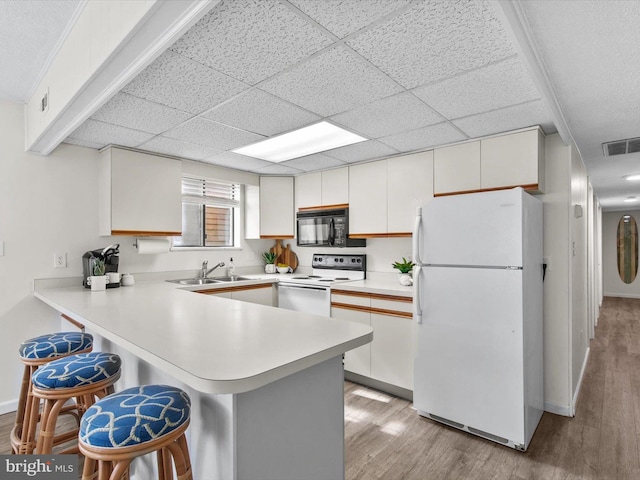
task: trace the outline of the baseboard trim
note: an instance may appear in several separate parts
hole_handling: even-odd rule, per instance
[[[636,294],[632,294],[614,293],[609,293],[605,292],[603,297],[610,297],[627,298],[640,299],[640,295]],[[599,304],[602,305],[602,303]]]
[[[344,376],[346,380],[366,386],[413,402],[413,391],[368,377],[351,372],[345,371]]]
[[[572,417],[572,407],[570,406],[559,405],[551,402],[544,402],[544,411],[550,413],[554,414],[568,417]]]
[[[18,399],[13,399],[15,400],[12,400],[0,403],[0,415],[2,415],[13,412],[17,411]]]
[[[587,347],[586,354],[582,366],[576,389],[573,396],[572,403],[572,412],[571,417],[575,416],[577,402],[586,370],[587,365],[590,354],[590,347]]]

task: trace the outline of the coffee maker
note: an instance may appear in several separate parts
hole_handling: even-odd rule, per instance
[[[119,256],[119,244],[113,244],[101,249],[85,252],[82,258],[83,270],[83,284],[85,288],[91,288],[87,281],[88,277],[94,275],[94,267],[97,259],[104,260],[105,266],[105,273],[112,272],[118,272]],[[108,283],[106,288],[116,288],[120,286],[120,282],[116,283]]]

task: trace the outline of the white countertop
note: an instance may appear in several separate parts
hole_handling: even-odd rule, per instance
[[[80,286],[37,286],[34,295],[55,309],[84,324],[93,332],[127,349],[137,356],[172,375],[195,389],[205,393],[230,394],[252,390],[370,342],[373,337],[372,328],[366,325],[212,296],[196,294],[178,285],[160,281],[138,282],[133,286],[93,292]]]
[[[337,284],[332,289],[371,293],[385,295],[391,295],[407,297],[413,297],[413,286],[402,286],[395,275],[392,279],[388,278],[377,278],[354,281],[345,282]]]

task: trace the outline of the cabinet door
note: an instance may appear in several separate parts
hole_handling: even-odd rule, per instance
[[[383,160],[349,167],[349,235],[387,234],[387,161]]]
[[[423,206],[433,198],[433,150],[420,153],[388,159],[388,170],[387,183],[388,201],[387,224],[388,233],[411,235],[414,223],[416,208]]]
[[[294,177],[278,177],[264,176],[260,178],[260,234],[261,238],[294,238]]]
[[[369,377],[371,376],[371,344],[367,344],[346,352],[344,358],[344,367],[346,371]],[[369,312],[358,311],[336,307],[332,307],[330,317],[355,322],[371,326],[370,316]]]
[[[182,210],[181,187],[182,161],[132,151],[111,148],[102,153],[100,172],[103,191],[100,194],[101,235],[180,235],[182,231]]]
[[[296,204],[297,208],[316,207],[322,205],[322,190],[321,186],[322,180],[322,172],[315,172],[308,174],[302,175],[295,177]]]
[[[374,338],[371,344],[371,377],[387,383],[411,390],[413,389],[413,323],[411,318],[371,313],[371,325],[374,330]]]
[[[537,128],[530,130],[481,140],[481,188],[486,189],[521,186],[530,189],[544,191],[541,183],[544,178],[544,138],[542,132]]]
[[[434,150],[434,194],[441,194],[470,191],[479,190],[481,187],[480,176],[480,141],[475,141]]]
[[[274,293],[272,285],[265,285],[258,288],[248,288],[245,290],[239,290],[233,291],[231,297],[232,299],[252,303],[270,306],[274,306]]]
[[[322,173],[322,180],[321,184],[322,196],[322,205],[340,205],[349,203],[349,168],[346,167],[324,171]]]

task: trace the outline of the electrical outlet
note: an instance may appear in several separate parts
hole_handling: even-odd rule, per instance
[[[65,253],[54,253],[54,268],[66,268],[67,266],[67,254]]]
[[[48,86],[42,97],[40,103],[40,109],[41,113],[46,113],[49,109],[49,89]]]

